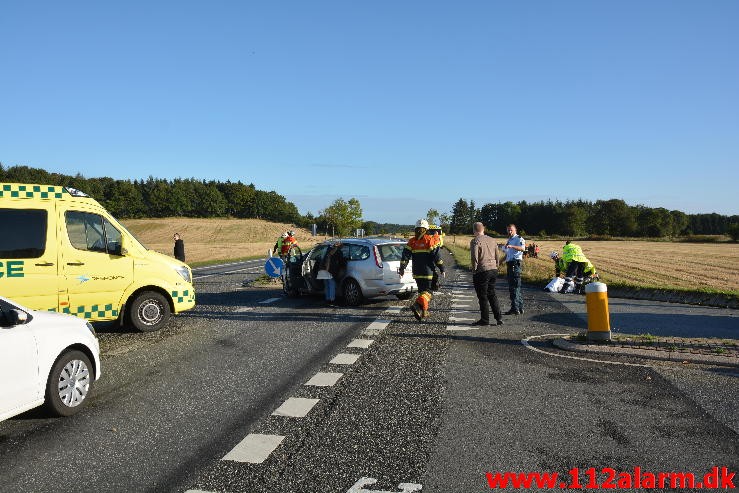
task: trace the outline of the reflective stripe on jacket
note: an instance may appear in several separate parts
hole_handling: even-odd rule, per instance
[[[413,277],[417,279],[433,279],[435,265],[442,272],[444,271],[443,262],[440,255],[439,241],[438,237],[425,234],[421,238],[413,237],[407,243],[403,251],[401,262],[401,268],[404,270],[411,258],[413,262],[412,269]]]

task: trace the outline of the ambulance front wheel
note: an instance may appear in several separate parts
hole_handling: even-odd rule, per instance
[[[145,291],[138,294],[128,306],[127,318],[130,325],[143,332],[152,332],[161,329],[168,321],[171,313],[170,306],[167,299],[160,293],[153,291]]]

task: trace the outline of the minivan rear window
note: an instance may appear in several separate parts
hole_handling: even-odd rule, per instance
[[[46,210],[26,209],[0,209],[0,258],[39,258],[45,253],[48,219]]]
[[[344,244],[341,248],[342,253],[347,260],[351,261],[364,260],[370,257],[370,252],[369,247],[363,245],[351,244]]]
[[[385,244],[378,247],[383,261],[400,261],[402,257],[402,253],[405,245],[403,244]]]

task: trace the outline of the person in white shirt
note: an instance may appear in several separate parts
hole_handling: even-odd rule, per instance
[[[507,275],[511,305],[511,309],[504,314],[511,315],[518,315],[524,313],[523,301],[521,291],[521,277],[523,253],[525,250],[525,240],[517,234],[517,229],[515,224],[509,224],[507,230],[509,237],[508,241],[501,249],[506,253]]]

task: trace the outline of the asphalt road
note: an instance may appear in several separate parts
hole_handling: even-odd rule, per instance
[[[472,330],[465,324],[476,315],[477,303],[471,295],[469,274],[451,269],[443,292],[432,301],[432,321],[418,325],[402,302],[389,298],[375,300],[360,308],[326,308],[319,298],[282,299],[277,285],[243,288],[242,281],[261,275],[263,260],[194,270],[198,305],[155,334],[126,333],[115,327],[100,328],[104,374],[86,411],[68,419],[49,419],[35,411],[0,423],[0,492],[112,491],[345,492],[378,491],[471,492],[488,490],[485,472],[567,471],[574,467],[703,472],[717,465],[739,470],[739,373],[724,368],[649,362],[650,367],[608,364],[569,358],[543,340],[531,344],[551,354],[534,353],[519,342],[525,336],[568,333],[584,326],[575,297],[562,301],[538,290],[526,290],[526,315],[505,318],[506,325]],[[334,385],[315,386],[317,374],[334,374]],[[503,309],[508,307],[505,280],[497,281]],[[651,307],[667,321],[670,312],[683,306]],[[616,363],[643,363],[637,360],[604,358]],[[719,317],[736,317],[736,312],[723,310]]]

